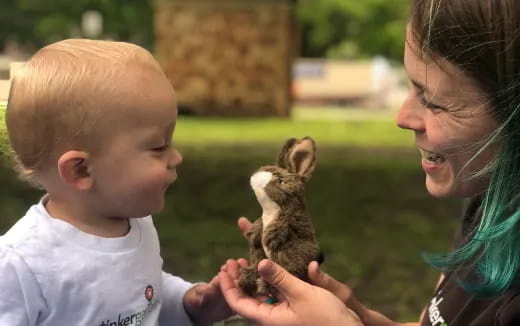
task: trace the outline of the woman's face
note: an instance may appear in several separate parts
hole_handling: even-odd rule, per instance
[[[404,63],[411,85],[409,95],[399,110],[396,120],[398,127],[414,131],[415,143],[421,154],[422,160],[422,167],[426,174],[426,188],[431,195],[438,197],[456,196],[470,197],[485,191],[489,182],[489,173],[471,178],[471,177],[490,163],[496,154],[497,145],[488,147],[466,166],[478,151],[479,146],[475,146],[478,141],[482,142],[498,125],[497,121],[487,112],[485,95],[471,78],[447,61],[425,62],[415,44],[413,37],[408,29],[404,55]]]

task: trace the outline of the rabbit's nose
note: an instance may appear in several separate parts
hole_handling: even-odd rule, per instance
[[[259,188],[262,189],[268,184],[272,177],[272,172],[261,171],[252,175],[250,181],[252,188],[257,189]]]

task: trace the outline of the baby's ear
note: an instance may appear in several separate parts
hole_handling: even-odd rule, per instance
[[[280,154],[279,159],[279,166],[285,168],[291,172],[297,174],[306,179],[310,178],[316,164],[316,148],[314,140],[308,136],[300,140],[292,139],[287,141]],[[283,167],[280,163],[284,163]]]
[[[60,178],[64,184],[68,185],[78,190],[89,190],[93,184],[93,179],[90,173],[89,158],[88,152],[80,151],[75,151],[71,150],[66,152],[59,157],[58,162],[58,170]]]

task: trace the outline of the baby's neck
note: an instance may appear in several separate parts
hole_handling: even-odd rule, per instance
[[[61,202],[49,198],[44,204],[46,209],[51,217],[64,221],[72,225],[78,229],[86,233],[102,237],[110,238],[123,237],[129,232],[130,228],[129,220],[125,218],[117,218],[97,217],[88,212],[82,210],[77,207],[72,207]]]

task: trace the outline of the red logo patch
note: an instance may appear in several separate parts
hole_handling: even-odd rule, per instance
[[[153,287],[150,285],[148,285],[145,290],[144,295],[145,293],[145,298],[149,301],[151,301],[153,297],[154,293]]]

